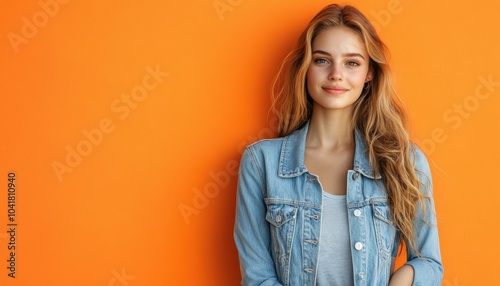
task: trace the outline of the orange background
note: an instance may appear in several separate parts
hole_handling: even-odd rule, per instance
[[[272,125],[268,116],[270,86],[282,60],[293,45],[309,19],[331,1],[247,1],[243,0],[199,1],[84,1],[27,0],[23,1],[3,1],[0,8],[1,97],[0,112],[0,205],[0,285],[237,285],[239,281],[238,259],[232,235],[234,221],[236,178],[234,171],[240,158],[242,146],[261,138],[272,136]],[[440,1],[380,0],[350,2],[372,19],[391,52],[397,87],[411,115],[413,136],[427,153],[432,165],[445,275],[443,285],[497,285],[499,246],[499,140],[500,73],[499,6],[497,1]],[[16,172],[17,202],[16,279],[7,277],[7,173],[12,170]],[[70,156],[71,167],[67,161],[68,151],[79,149],[84,155],[79,160]],[[151,70],[161,70],[158,78],[151,77]],[[93,143],[84,135],[86,131],[94,134]],[[133,92],[136,99],[124,99]],[[53,170],[55,165],[66,169]]]

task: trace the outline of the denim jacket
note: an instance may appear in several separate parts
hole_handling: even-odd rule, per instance
[[[309,121],[305,126],[286,137],[259,141],[246,147],[241,160],[238,183],[234,237],[238,251],[242,276],[242,285],[267,285],[314,286],[316,282],[316,273],[318,258],[318,245],[321,231],[322,189],[316,175],[310,173],[304,165],[305,142]],[[380,175],[375,176],[366,153],[366,144],[360,132],[355,131],[355,152],[352,170],[348,170],[346,196],[353,268],[354,285],[359,286],[387,285],[391,274],[391,265],[392,257],[396,256],[399,243],[399,234],[389,210],[387,196]],[[420,219],[415,220],[417,246],[421,253],[420,258],[411,249],[407,247],[407,264],[412,266],[414,270],[413,285],[431,286],[441,284],[443,273],[432,193],[430,170],[426,158],[416,146],[414,161],[418,176],[425,185],[420,190],[429,196],[427,215],[423,222],[422,211],[417,212]]]

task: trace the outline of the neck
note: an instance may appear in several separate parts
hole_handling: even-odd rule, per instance
[[[307,147],[315,148],[338,149],[349,147],[352,147],[354,143],[352,135],[353,131],[351,127],[352,110],[348,108],[340,110],[327,110],[319,106],[315,105],[313,111],[310,121],[306,142]]]

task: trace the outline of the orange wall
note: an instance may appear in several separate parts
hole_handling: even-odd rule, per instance
[[[198,1],[86,1],[27,0],[2,2],[0,10],[1,95],[0,114],[0,204],[0,285],[236,285],[240,282],[237,255],[232,236],[235,206],[236,171],[243,146],[258,139],[271,136],[273,131],[267,117],[271,81],[281,62],[310,18],[330,1],[249,1],[242,0]],[[373,20],[391,51],[397,87],[411,114],[413,135],[427,153],[432,164],[445,274],[444,285],[496,285],[499,252],[498,244],[500,151],[497,142],[499,138],[500,74],[499,5],[497,1],[457,1],[377,0],[351,1]],[[7,196],[9,171],[16,172],[16,279],[8,277],[9,241]]]

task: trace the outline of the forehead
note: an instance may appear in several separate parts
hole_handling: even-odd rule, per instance
[[[312,51],[321,50],[329,53],[333,55],[339,53],[359,53],[363,55],[367,55],[365,47],[361,38],[358,34],[346,27],[339,26],[337,27],[327,28],[319,33],[314,39],[312,43]]]

